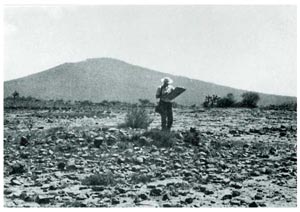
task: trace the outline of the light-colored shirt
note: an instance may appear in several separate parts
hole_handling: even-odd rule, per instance
[[[156,94],[156,98],[160,98],[161,101],[168,102],[172,102],[173,100],[166,99],[165,96],[169,94],[171,91],[175,89],[172,85],[167,85],[166,87],[162,87],[164,86],[162,85],[158,87],[157,90]]]

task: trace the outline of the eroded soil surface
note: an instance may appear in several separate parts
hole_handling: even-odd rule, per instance
[[[116,127],[124,121],[125,111],[98,111],[97,115],[88,118],[64,113],[41,111],[6,111],[4,115],[4,207],[11,207],[296,207],[297,199],[297,160],[296,149],[297,133],[296,112],[253,109],[235,109],[189,110],[175,109],[173,131],[169,134],[172,142],[164,145],[165,140],[155,137],[159,132],[152,129],[159,127],[160,121],[158,114],[152,113],[153,122],[148,130],[122,128]]]

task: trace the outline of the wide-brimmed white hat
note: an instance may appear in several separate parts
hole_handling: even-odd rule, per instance
[[[165,77],[161,79],[162,84],[163,83],[167,81],[169,84],[173,83],[173,80],[172,79],[168,77]]]

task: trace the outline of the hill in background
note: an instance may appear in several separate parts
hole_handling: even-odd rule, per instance
[[[195,104],[200,105],[204,100],[206,95],[210,95],[215,94],[221,97],[232,92],[238,101],[241,95],[246,90],[242,90],[228,87],[180,76],[176,76],[152,70],[138,66],[129,64],[119,60],[108,58],[96,58],[74,63],[66,63],[36,74],[21,78],[4,82],[4,97],[10,96],[15,90],[19,92],[21,96],[30,96],[42,99],[86,100],[97,102],[105,100],[111,101],[115,100],[127,102],[136,102],[140,99],[148,99],[153,102],[155,101],[156,88],[160,85],[160,79],[165,76],[171,77],[174,81],[174,86],[185,87],[187,90],[175,100],[180,104],[189,105]],[[286,102],[296,102],[296,97],[273,95],[259,93],[261,98],[258,105],[280,104]]]

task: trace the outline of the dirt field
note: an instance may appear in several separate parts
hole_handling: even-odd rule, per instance
[[[164,135],[154,128],[159,128],[160,122],[159,116],[153,112],[150,116],[154,119],[148,130],[121,128],[116,127],[123,122],[126,111],[116,110],[109,111],[99,110],[90,117],[84,117],[88,113],[52,111],[28,111],[23,110],[5,111],[4,118],[4,207],[11,207],[297,207],[297,156],[296,152],[297,132],[296,112],[253,109],[228,109],[192,110],[174,109],[174,126],[171,133]]]

